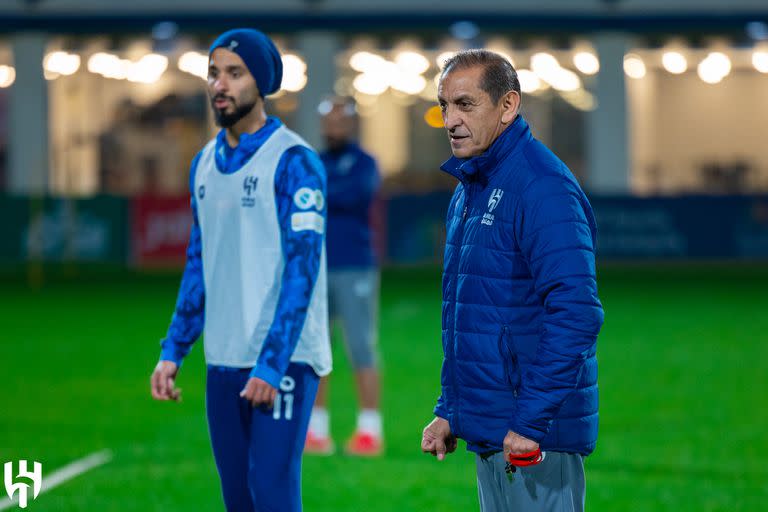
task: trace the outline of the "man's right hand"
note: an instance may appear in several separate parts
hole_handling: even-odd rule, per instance
[[[446,453],[453,453],[457,447],[457,438],[451,433],[450,426],[447,420],[436,416],[435,419],[424,428],[421,446],[422,451],[436,456],[438,460],[444,460]]]
[[[175,379],[178,372],[178,367],[176,363],[169,361],[159,361],[154,370],[151,377],[151,393],[153,398],[157,400],[166,401],[170,400],[177,401],[181,401],[181,389],[175,388]]]

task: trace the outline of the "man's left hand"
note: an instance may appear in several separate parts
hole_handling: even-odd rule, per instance
[[[265,381],[256,377],[250,377],[244,389],[240,392],[240,396],[250,402],[253,407],[257,407],[261,405],[265,405],[271,408],[272,407],[278,390]]]
[[[511,454],[516,455],[533,452],[539,449],[539,444],[516,433],[510,430],[506,435],[503,442],[504,458],[505,460],[509,460],[509,455]]]

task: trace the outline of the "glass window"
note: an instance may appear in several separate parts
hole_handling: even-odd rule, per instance
[[[715,41],[704,47],[692,47],[683,42],[675,42],[660,48],[636,48],[625,59],[630,126],[631,130],[632,182],[633,191],[640,194],[709,193],[754,193],[768,191],[768,155],[764,149],[764,135],[768,130],[768,77],[768,46],[736,46],[724,41]]]

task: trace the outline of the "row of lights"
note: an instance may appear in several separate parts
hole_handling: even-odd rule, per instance
[[[350,67],[359,73],[351,84],[358,92],[373,96],[380,95],[390,88],[408,95],[420,94],[429,86],[424,74],[432,67],[430,61],[418,51],[399,51],[391,61],[373,52],[361,51],[352,54],[349,60]],[[113,54],[100,52],[89,57],[86,68],[91,72],[108,78],[148,84],[156,83],[168,68],[168,58],[160,54],[150,53],[137,60],[122,59]],[[530,56],[530,69],[520,67],[518,71],[522,92],[535,93],[550,87],[561,92],[574,92],[583,88],[580,77],[572,71],[562,66],[552,54],[540,52]],[[72,75],[81,68],[81,59],[79,55],[62,51],[46,54],[43,64],[46,79],[52,80],[62,76]],[[712,84],[718,83],[730,73],[732,66],[730,59],[724,52],[711,52],[697,64],[697,72],[702,81]],[[289,92],[299,92],[307,84],[306,63],[297,55],[288,53],[283,55],[284,76],[281,88]],[[206,80],[208,71],[208,56],[202,53],[191,51],[183,54],[178,61],[178,69]],[[600,69],[599,59],[590,51],[578,51],[572,55],[572,66],[584,75],[595,75]],[[669,50],[662,53],[661,64],[671,74],[682,74],[689,69],[688,59],[679,51]],[[648,67],[640,55],[631,52],[624,57],[624,71],[630,78],[639,79],[646,75]],[[768,73],[768,50],[754,50],[751,57],[753,68],[762,73]],[[0,65],[0,88],[8,87],[16,80],[13,66]],[[434,59],[439,69],[454,52],[442,52]],[[502,50],[496,50],[511,61],[511,57]]]
[[[137,60],[123,59],[114,54],[99,51],[88,58],[86,65],[87,71],[107,78],[147,84],[157,83],[168,68],[169,61],[166,56],[154,53],[147,54]],[[54,80],[62,76],[74,75],[81,67],[83,61],[79,55],[62,51],[55,51],[46,55],[43,61],[44,76],[48,80]],[[297,92],[304,88],[307,82],[306,63],[297,55],[291,53],[282,55],[284,75],[281,89],[291,92]],[[177,65],[180,70],[206,80],[208,73],[208,56],[198,52],[191,51],[183,54],[179,59]],[[10,87],[14,82],[16,73],[14,67],[0,64],[0,88]]]
[[[430,63],[426,57],[416,51],[407,51],[399,52],[391,62],[378,54],[365,51],[355,52],[350,58],[348,63],[352,69],[359,73],[352,82],[353,87],[359,92],[373,96],[379,95],[391,88],[406,94],[415,95],[421,93],[427,86],[427,80],[423,75],[430,67]]]
[[[420,76],[429,69],[427,57],[415,52],[402,52],[396,55],[394,60],[396,65],[403,55],[408,55],[411,60],[422,63],[420,68],[411,73],[400,66],[393,67],[391,62],[378,55],[366,51],[354,53],[350,58],[349,64],[353,69],[362,73],[352,83],[357,92],[372,95],[380,95],[390,87],[411,94],[418,94],[425,89],[426,83]],[[522,68],[517,69],[522,91],[528,93],[535,93],[550,87],[560,92],[572,93],[583,88],[580,77],[572,71],[560,65],[555,56],[545,52],[539,52],[530,57],[530,69]],[[724,52],[712,51],[697,64],[697,74],[705,83],[716,84],[723,80],[732,70],[731,59]],[[572,57],[573,67],[583,75],[593,75],[599,72],[600,66],[599,60],[593,52],[583,50],[574,53]],[[682,74],[689,69],[688,59],[681,51],[669,50],[662,53],[661,64],[665,70],[673,74]],[[646,64],[640,56],[634,53],[628,53],[624,59],[624,71],[631,78],[643,78],[647,72]],[[752,52],[751,61],[753,68],[761,73],[768,73],[768,49],[757,49]],[[442,51],[435,59],[438,69],[455,53]],[[491,48],[512,62],[512,58],[504,51]]]
[[[367,51],[360,51],[352,54],[349,60],[350,67],[359,73],[353,80],[352,85],[357,92],[374,96],[382,94],[390,88],[408,94],[414,95],[422,93],[428,84],[423,75],[431,66],[430,61],[423,55],[414,51],[400,51],[391,62],[380,55]],[[561,66],[555,57],[545,52],[540,52],[531,56],[531,69],[517,69],[523,92],[530,93],[552,86],[555,90],[569,92],[580,89],[582,85],[580,77],[572,71]],[[574,65],[581,73],[588,75],[596,74],[599,70],[599,61],[593,53],[583,51],[575,54],[573,59]],[[455,52],[442,52],[434,60],[440,69]],[[499,52],[512,61],[508,55]]]
[[[698,77],[707,84],[717,84],[730,74],[732,67],[731,59],[724,52],[714,51],[707,54],[698,64],[696,68]],[[680,52],[671,50],[663,52],[661,60],[662,67],[671,74],[682,74],[689,70],[688,59]],[[630,78],[639,79],[644,78],[648,70],[641,56],[631,52],[624,57],[624,71]],[[751,59],[752,66],[760,73],[768,73],[768,50],[754,50]]]
[[[340,94],[347,94],[353,91],[360,103],[368,103],[372,97],[382,94],[391,88],[396,94],[403,94],[407,97],[418,95],[429,101],[435,101],[440,74],[445,62],[456,53],[448,51],[437,54],[434,61],[438,70],[430,81],[423,76],[433,66],[429,59],[421,53],[410,50],[398,51],[391,60],[370,51],[357,51],[349,57],[348,65],[358,73],[351,82],[341,81]],[[540,52],[533,55],[530,60],[530,69],[524,68],[517,69],[522,91],[529,94],[535,94],[551,88],[558,92],[564,99],[575,107],[582,110],[591,110],[595,108],[596,102],[592,94],[585,90],[580,76],[573,71],[562,66],[552,54]],[[594,75],[600,70],[599,61],[593,52],[580,51],[573,54],[573,66],[584,75]],[[502,49],[490,48],[509,60],[514,66],[514,60]],[[436,113],[431,113],[431,119],[437,119]],[[429,121],[431,125],[436,123]]]

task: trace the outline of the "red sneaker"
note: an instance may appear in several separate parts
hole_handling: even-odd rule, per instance
[[[335,446],[332,439],[327,436],[317,436],[312,431],[308,431],[304,447],[304,453],[315,455],[332,455],[335,451]]]
[[[360,431],[356,431],[353,435],[347,442],[345,446],[345,453],[349,455],[356,456],[371,457],[380,456],[383,452],[383,440],[379,437],[367,432]]]

